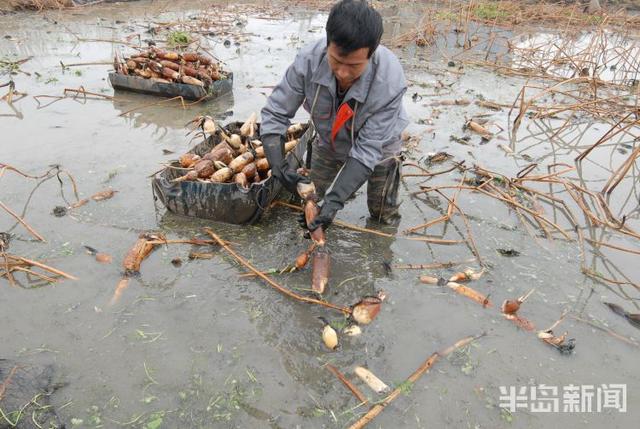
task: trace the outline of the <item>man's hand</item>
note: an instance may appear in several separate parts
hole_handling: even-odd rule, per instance
[[[334,219],[339,209],[334,205],[327,203],[322,205],[320,212],[316,217],[308,226],[309,231],[314,231],[318,228],[325,230],[330,226]]]
[[[330,189],[326,194],[319,214],[308,226],[309,231],[313,231],[320,227],[326,230],[333,221],[338,211],[342,209],[345,203],[368,179],[372,171],[359,161],[354,158],[348,158],[342,169],[338,173],[334,182]]]
[[[310,183],[308,178],[297,173],[294,169],[290,167],[285,159],[284,152],[284,140],[283,136],[275,134],[268,134],[261,137],[265,153],[274,177],[281,182],[286,189],[293,194],[297,196],[297,185],[299,182]]]

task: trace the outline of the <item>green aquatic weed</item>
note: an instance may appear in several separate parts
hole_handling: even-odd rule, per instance
[[[167,42],[170,47],[175,47],[188,45],[192,41],[192,37],[188,33],[181,31],[172,31],[167,37]]]

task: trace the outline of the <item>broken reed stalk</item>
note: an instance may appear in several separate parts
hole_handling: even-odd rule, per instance
[[[172,240],[148,240],[148,244],[161,244],[159,245],[168,244],[189,244],[197,246],[214,245],[219,243],[214,240],[188,239],[180,239]],[[230,242],[225,241],[226,244],[235,244]]]
[[[410,375],[404,383],[414,384],[424,373],[428,371],[439,358],[445,357],[457,349],[465,346],[477,339],[482,337],[487,334],[483,333],[475,336],[470,336],[460,340],[451,346],[441,351],[435,352],[427,359],[423,363],[414,373]],[[376,417],[392,402],[401,394],[402,388],[396,388],[381,402],[375,405],[362,417],[359,420],[349,427],[349,429],[360,429],[364,427]]]
[[[368,233],[379,236],[393,239],[394,235],[366,228],[361,227],[348,223],[338,220],[334,220],[333,224],[350,229],[355,231]],[[299,206],[281,201],[278,200],[273,203],[273,205],[278,205],[302,212],[303,208]]]
[[[65,64],[61,61],[60,62],[61,67],[63,68],[83,66],[96,65],[113,65],[113,61],[111,59],[110,61],[92,62],[75,63]]]
[[[221,246],[240,263],[266,282],[272,287],[287,296],[299,301],[318,305],[335,310],[339,311],[346,315],[350,315],[352,311],[350,308],[337,305],[311,298],[300,295],[285,288],[277,283],[266,275],[261,272],[245,259],[233,250],[216,234],[209,228],[205,228],[204,231],[208,234]]]
[[[433,177],[451,172],[451,171],[455,170],[461,166],[457,164],[452,167],[448,169],[435,172],[415,173],[402,174],[402,178],[409,177]]]
[[[624,342],[630,345],[640,348],[640,344],[634,340],[633,340],[615,332],[615,331],[597,324],[589,320],[585,319],[579,317],[574,315],[569,315],[573,319],[585,323],[594,328],[604,332],[615,338]]]
[[[626,176],[629,170],[634,166],[636,158],[640,158],[640,146],[633,151],[633,152],[617,171],[614,172],[600,193],[610,195],[618,185]]]
[[[78,278],[72,275],[66,273],[60,270],[54,268],[42,263],[19,256],[17,256],[6,254],[8,258],[19,261],[31,266],[35,266],[49,272],[71,280],[78,280]]]
[[[450,220],[450,216],[449,209],[446,215],[441,216],[437,218],[427,222],[407,229],[403,231],[403,234],[409,234],[417,231],[421,229],[425,229],[425,230],[431,226],[433,226],[442,222],[446,222]],[[449,207],[452,207],[450,203]]]
[[[4,264],[5,272],[4,274],[0,275],[0,277],[6,275],[9,282],[10,286],[15,287],[17,287],[16,282],[13,276],[11,268],[9,267],[9,263],[7,254],[4,252],[0,252],[0,256],[2,256],[4,260]]]
[[[362,227],[338,220],[334,220],[333,224],[339,226],[359,232],[367,233],[387,238],[394,238],[406,240],[425,242],[433,244],[451,245],[463,242],[459,240],[450,240],[431,237],[404,237]],[[303,211],[302,207],[291,204],[281,201],[275,201],[272,205],[278,205],[299,211]]]
[[[497,195],[483,189],[476,187],[470,187],[473,189],[486,195],[496,199],[500,200],[520,209],[525,212],[534,217],[546,223],[551,226],[563,235],[567,240],[571,241],[570,236],[561,228],[556,224],[552,222],[544,217],[528,208],[523,206],[512,199],[499,195]]]
[[[326,368],[336,376],[355,397],[359,400],[362,405],[368,403],[367,397],[354,385],[334,366],[328,363],[327,362]]]
[[[157,102],[147,103],[129,110],[122,113],[117,116],[124,116],[135,111],[150,107],[152,107],[158,105],[175,100],[179,99],[181,102],[182,108],[185,109],[186,105],[183,97],[181,96],[178,96],[167,99],[161,100]]]
[[[286,271],[292,267],[288,266],[282,269],[276,270],[278,272],[266,271],[261,271],[262,274],[266,275],[281,274],[286,272],[288,272]],[[253,272],[247,272],[249,273],[245,273],[238,275],[238,278],[246,278],[257,277],[258,275],[257,273]]]
[[[46,241],[42,235],[41,235],[37,232],[30,226],[19,216],[3,203],[0,200],[0,207],[2,208],[19,222],[26,229],[37,239],[42,242],[46,242]]]
[[[50,283],[54,283],[58,282],[58,279],[44,275],[28,269],[20,266],[13,267],[13,269],[16,270],[27,273],[29,275],[31,275],[37,277]]]
[[[66,97],[67,93],[75,93],[74,99],[78,95],[82,95],[86,98],[87,95],[100,98],[103,99],[112,100],[115,98],[112,96],[87,91],[82,87],[81,87],[77,89],[67,88],[64,89],[63,93]]]
[[[593,240],[588,238],[585,238],[586,241],[594,245],[595,246],[602,246],[626,252],[640,255],[640,250],[635,250],[626,248],[619,246],[614,245],[600,241]]]
[[[395,264],[391,265],[391,269],[411,269],[420,270],[429,269],[450,268],[472,262],[476,259],[474,258],[461,261],[455,261],[439,263],[423,264]]]
[[[465,224],[465,227],[467,231],[467,241],[478,262],[481,267],[485,267],[481,257],[474,240],[471,230],[470,224],[466,215],[455,201],[453,199],[453,204],[455,208],[460,214],[462,219]]]

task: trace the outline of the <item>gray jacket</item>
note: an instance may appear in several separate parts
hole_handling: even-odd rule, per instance
[[[400,153],[400,134],[409,121],[402,103],[403,96],[407,88],[403,69],[398,59],[390,50],[383,46],[379,46],[370,60],[364,73],[349,89],[344,98],[343,104],[352,100],[354,115],[340,130],[335,139],[335,150],[337,158],[344,161],[347,157],[353,157],[371,169],[383,159]],[[336,114],[336,80],[329,66],[326,53],[327,49],[326,39],[322,39],[301,49],[280,82],[274,89],[261,113],[261,134],[284,134],[301,104],[310,114],[319,136],[319,144],[331,148],[331,132]]]

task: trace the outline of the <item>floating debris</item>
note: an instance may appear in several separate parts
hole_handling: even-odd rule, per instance
[[[158,244],[151,243],[149,242],[166,241],[166,239],[163,234],[142,233],[124,258],[123,263],[125,274],[130,275],[139,273],[140,267],[143,260],[147,258],[149,254],[153,251]]]
[[[510,300],[508,299],[503,302],[501,308],[502,313],[511,315],[516,313],[520,308],[521,304],[526,301],[531,294],[535,291],[536,288],[532,289],[526,294],[520,297],[516,300]]]
[[[481,278],[484,273],[484,269],[478,272],[473,271],[471,268],[467,268],[464,272],[459,272],[454,274],[449,280],[451,282],[462,282],[466,281],[477,280]]]
[[[469,120],[465,125],[464,129],[469,129],[474,132],[481,135],[482,137],[486,139],[490,139],[494,135],[487,128],[477,122],[473,120]]]
[[[504,314],[504,317],[508,320],[512,321],[514,323],[520,328],[527,331],[533,331],[535,328],[534,324],[530,321],[526,319],[515,314]]]
[[[0,252],[3,252],[7,250],[9,246],[11,239],[11,234],[10,234],[6,232],[0,232]]]
[[[555,336],[551,329],[543,331],[539,331],[537,336],[543,341],[548,344],[554,347],[563,354],[571,354],[575,347],[575,339],[572,338],[567,340],[568,333],[566,332],[559,336]]]
[[[379,291],[377,296],[366,296],[352,307],[352,316],[355,321],[360,324],[369,324],[376,318],[381,308],[382,303],[386,297],[385,291]]]
[[[335,350],[338,346],[338,338],[337,333],[334,328],[330,326],[329,322],[325,318],[321,317],[319,318],[324,324],[322,334],[322,338],[325,346],[331,350]]]
[[[507,249],[499,248],[495,250],[501,255],[507,257],[516,257],[521,255],[522,254],[518,251],[514,249]]]
[[[350,325],[345,328],[344,327],[343,334],[344,334],[348,336],[357,336],[361,334],[362,333],[362,329],[357,325],[353,324],[354,325]]]
[[[95,201],[101,201],[109,199],[113,197],[118,191],[112,189],[108,189],[97,193],[91,196],[90,198]]]
[[[427,165],[431,165],[435,164],[442,163],[454,157],[446,152],[438,152],[428,155],[426,162]]]
[[[375,392],[379,394],[387,392],[391,390],[389,386],[382,381],[369,370],[363,367],[359,366],[354,369],[355,374],[363,381]]]
[[[52,214],[57,217],[62,217],[66,215],[68,211],[66,207],[62,206],[57,206],[52,210]]]
[[[211,259],[215,256],[213,253],[209,253],[197,252],[191,251],[187,257],[191,260],[206,260]]]
[[[110,263],[112,262],[112,258],[109,254],[99,252],[98,250],[90,246],[85,245],[84,247],[86,250],[87,254],[94,256],[96,260],[97,261],[101,263]]]

